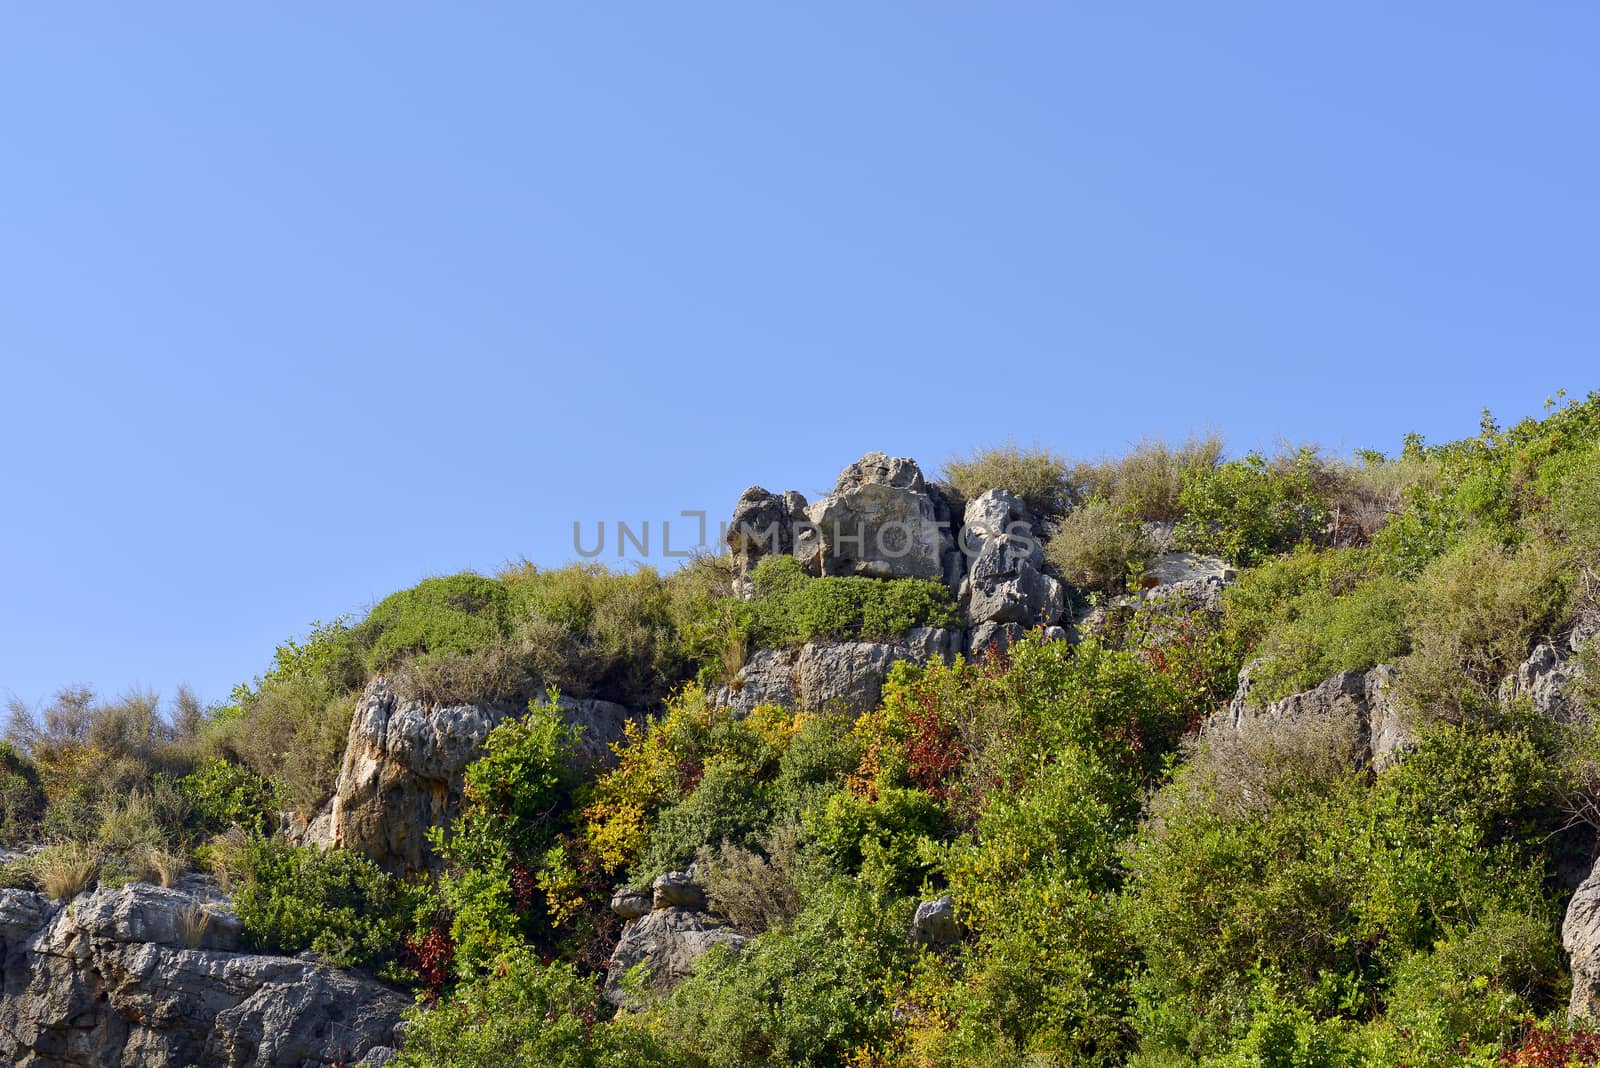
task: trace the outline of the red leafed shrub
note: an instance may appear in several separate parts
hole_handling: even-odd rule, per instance
[[[1537,1025],[1515,1046],[1502,1050],[1498,1062],[1510,1068],[1581,1068],[1600,1064],[1600,1031],[1588,1030],[1561,1030]]]
[[[430,1002],[436,1000],[450,976],[455,952],[455,945],[447,926],[436,926],[425,935],[408,937],[403,946],[403,961],[418,974]]]
[[[919,787],[941,801],[948,797],[949,791],[946,781],[960,766],[967,754],[953,726],[942,722],[933,694],[924,692],[915,707],[907,712],[907,721],[911,733],[906,745],[907,772],[911,780]]]
[[[521,913],[527,912],[533,905],[538,887],[535,874],[532,870],[520,864],[513,864],[510,877],[512,904],[516,912]]]

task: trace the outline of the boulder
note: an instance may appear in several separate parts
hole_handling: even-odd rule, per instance
[[[752,654],[734,684],[718,692],[718,703],[745,713],[763,704],[810,709],[835,708],[857,712],[869,710],[879,703],[883,683],[894,663],[904,659],[920,665],[936,659],[949,663],[963,648],[963,632],[946,628],[915,627],[899,642],[812,642],[797,650],[758,650]]]
[[[806,509],[807,522],[794,528],[794,555],[815,575],[944,580],[956,545],[944,495],[930,490],[914,460],[889,457],[882,453],[870,453],[841,473],[834,491]]]
[[[694,964],[715,946],[724,945],[737,952],[749,938],[697,910],[678,907],[655,908],[625,926],[612,956],[604,987],[604,998],[620,1008],[639,1009],[652,1000],[666,995],[693,972]],[[642,965],[642,985],[638,997],[632,996],[624,981],[630,971]]]
[[[911,939],[914,944],[937,948],[943,948],[957,943],[962,938],[962,928],[957,919],[953,898],[947,895],[936,899],[919,903],[913,917]]]
[[[391,871],[404,874],[422,871],[435,861],[426,836],[430,828],[445,823],[459,805],[464,768],[479,756],[488,734],[505,719],[523,714],[527,706],[513,702],[455,705],[434,705],[400,696],[380,677],[369,683],[357,703],[327,823],[329,844],[360,851]],[[610,701],[562,699],[558,704],[566,720],[582,728],[581,749],[584,760],[603,763],[611,758],[610,745],[620,739],[633,713]]]
[[[793,554],[795,546],[795,526],[807,522],[805,497],[793,491],[776,494],[754,485],[741,495],[725,533],[725,538],[741,582],[747,581],[750,572],[764,556]]]
[[[1597,864],[1571,897],[1562,927],[1563,945],[1570,959],[1572,982],[1569,1016],[1573,1021],[1600,1019],[1600,863]]]
[[[702,911],[707,907],[707,898],[704,890],[695,880],[692,872],[665,872],[652,882],[652,905],[653,909],[680,908]]]
[[[653,899],[651,894],[627,888],[621,888],[614,892],[611,901],[611,910],[625,920],[635,919],[648,913],[653,908]]]
[[[1145,571],[1146,582],[1151,587],[1176,585],[1203,580],[1213,580],[1220,584],[1230,584],[1237,579],[1237,572],[1221,558],[1185,552],[1164,552],[1155,557]]]
[[[1026,632],[1025,628],[1019,623],[982,623],[974,626],[968,633],[968,653],[971,658],[978,659],[993,653],[1003,654],[1020,641]]]
[[[1230,730],[1243,734],[1261,721],[1309,719],[1323,717],[1349,723],[1353,728],[1358,763],[1382,769],[1415,744],[1415,738],[1392,693],[1396,670],[1390,665],[1380,665],[1364,672],[1346,672],[1334,675],[1309,690],[1263,705],[1252,697],[1254,661],[1241,672],[1239,685],[1227,709],[1208,718],[1203,727],[1203,731]]]
[[[1065,610],[1065,590],[1056,579],[1044,573],[1043,548],[1021,499],[1001,490],[990,490],[967,504],[961,536],[962,549],[973,555],[968,574],[957,595],[963,611],[974,630],[984,624],[1017,624],[1023,627],[1056,625]]]
[[[212,894],[136,884],[81,895],[63,907],[29,891],[0,890],[0,1063],[26,1068],[66,1065],[101,1068],[129,1065],[175,1068],[196,1064],[246,1068],[325,1066],[351,1063],[382,1047],[396,1045],[396,1028],[410,999],[371,979],[293,958],[238,952],[239,924],[223,900]]]
[[[1501,703],[1509,706],[1513,701],[1526,700],[1537,713],[1552,721],[1566,723],[1580,718],[1585,714],[1573,698],[1574,683],[1583,676],[1582,668],[1568,648],[1547,642],[1538,645],[1512,675],[1501,684],[1498,694]]]

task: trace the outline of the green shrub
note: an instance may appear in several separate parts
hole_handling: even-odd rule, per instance
[[[882,580],[857,577],[808,577],[793,556],[770,556],[761,560],[751,575],[757,597],[751,605],[750,640],[757,647],[795,646],[814,640],[894,641],[918,626],[950,627],[960,625],[947,587],[941,582],[913,579]]]
[[[280,784],[282,801],[304,814],[314,811],[333,794],[357,699],[355,691],[338,689],[322,677],[292,676],[264,680],[258,689],[239,692],[240,702],[225,710],[206,726],[201,748],[215,757],[243,765],[259,776]]]
[[[258,839],[250,844],[244,860],[246,875],[233,901],[248,943],[260,950],[289,954],[309,949],[331,966],[375,968],[392,960],[411,921],[411,904],[405,888],[366,857],[346,850],[291,846],[274,839]]]
[[[686,799],[662,810],[650,834],[650,843],[632,882],[643,885],[660,873],[687,867],[702,847],[722,845],[749,846],[771,818],[768,785],[751,776],[747,768],[736,762],[712,760],[705,765],[699,783]]]
[[[265,835],[276,828],[277,792],[272,781],[245,767],[222,760],[212,760],[177,781],[177,788],[192,809],[201,829],[213,833],[225,832],[229,827],[238,827],[250,834]]]
[[[425,653],[470,654],[508,636],[509,593],[502,583],[469,572],[451,576],[427,579],[412,588],[394,593],[378,603],[356,630],[367,651],[367,667],[374,672],[394,668],[406,658]]]
[[[647,1068],[675,1063],[639,1026],[596,1024],[604,1008],[591,981],[563,962],[543,963],[531,950],[518,949],[497,960],[485,974],[461,985],[448,998],[431,1008],[419,1006],[408,1013],[405,1044],[394,1064],[399,1068]]]
[[[999,446],[977,449],[965,457],[953,456],[943,464],[942,474],[962,498],[970,501],[992,489],[1001,489],[1020,497],[1035,515],[1042,518],[1064,514],[1073,502],[1070,462],[1066,458],[1044,448],[1022,448],[1012,441]]]
[[[1182,516],[1181,492],[1186,477],[1215,468],[1222,454],[1223,440],[1213,434],[1191,436],[1181,445],[1173,446],[1158,438],[1145,438],[1121,456],[1075,465],[1071,477],[1075,501],[1084,502],[1098,496],[1106,499],[1121,512],[1137,520],[1173,522]]]
[[[576,565],[544,571],[525,563],[500,574],[510,596],[509,616],[513,642],[541,682],[573,697],[601,697],[637,708],[658,705],[672,686],[686,675],[688,663],[678,636],[673,593],[668,581],[651,568],[641,567],[629,572],[613,572],[600,565]]]
[[[809,814],[805,825],[809,854],[818,860],[827,874],[859,876],[863,884],[885,899],[917,893],[933,869],[933,857],[929,847],[947,831],[948,819],[937,799],[921,789],[884,788],[871,800],[845,790],[832,795],[825,805]]]
[[[906,939],[913,905],[908,898],[887,904],[849,880],[838,880],[818,891],[795,922],[752,943],[738,957],[719,947],[698,962],[695,974],[651,1014],[651,1028],[668,1048],[681,1051],[687,1061],[710,1068],[742,1068],[755,1064],[820,1068],[847,1063],[851,1051],[885,1040],[891,1029],[891,1007],[884,993],[892,977],[905,971],[914,957]]]
[[[1047,558],[1065,580],[1081,590],[1115,594],[1124,592],[1130,575],[1143,571],[1154,554],[1154,545],[1132,513],[1104,498],[1094,498],[1074,509],[1059,525],[1045,548]]]
[[[1185,516],[1175,531],[1175,542],[1180,548],[1223,556],[1241,566],[1251,566],[1324,533],[1328,518],[1325,502],[1318,492],[1319,459],[1313,450],[1305,449],[1271,464],[1259,452],[1212,468],[1191,468],[1185,475],[1180,500]]]
[[[0,846],[13,845],[33,837],[36,833],[45,808],[45,797],[37,768],[9,743],[0,741]]]
[[[1344,596],[1332,596],[1323,589],[1302,594],[1293,607],[1293,618],[1270,630],[1256,650],[1262,661],[1253,671],[1252,698],[1262,704],[1308,689],[1336,673],[1368,669],[1381,663],[1393,663],[1410,650],[1408,617],[1415,594],[1408,584],[1390,576],[1379,576],[1361,583]]]
[[[1531,542],[1513,550],[1481,536],[1464,542],[1428,566],[1417,580],[1409,621],[1414,651],[1402,661],[1401,692],[1418,711],[1451,719],[1488,709],[1503,678],[1512,672],[1529,651],[1536,638],[1553,632],[1564,619],[1567,606],[1567,578],[1560,553],[1545,542]]]

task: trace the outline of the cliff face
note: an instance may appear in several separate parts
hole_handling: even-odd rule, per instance
[[[174,889],[137,884],[84,894],[62,905],[21,889],[0,891],[0,1062],[20,1068],[122,1068],[195,1065],[257,1068],[378,1063],[396,1042],[395,1030],[409,999],[371,979],[294,958],[241,952],[239,922],[220,897],[198,886]]]

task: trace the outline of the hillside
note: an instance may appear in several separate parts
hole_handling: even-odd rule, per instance
[[[1600,1064],[1600,640],[1600,392],[1503,429],[1485,412],[1477,437],[1340,459],[1310,447],[1230,457],[1217,439],[1143,443],[1121,456],[1082,461],[1010,445],[950,458],[939,472],[876,452],[851,465],[819,500],[752,486],[733,507],[722,551],[670,573],[580,565],[434,577],[288,642],[223,706],[66,690],[44,708],[13,703],[0,768],[0,1061],[22,1065],[682,1066],[1310,1066]]]

